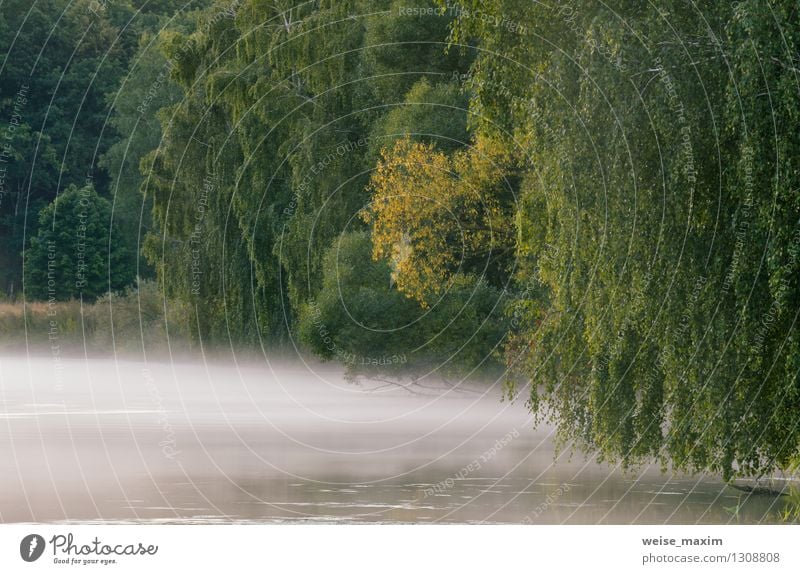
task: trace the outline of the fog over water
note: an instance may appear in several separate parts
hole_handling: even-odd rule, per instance
[[[379,382],[357,385],[345,381],[341,368],[283,361],[255,363],[154,362],[0,356],[0,521],[217,522],[312,522],[669,523],[774,521],[778,505],[773,497],[749,496],[724,486],[719,477],[663,475],[655,465],[626,474],[569,451],[556,458],[551,427],[535,428],[523,401],[502,401],[499,385],[457,390],[416,389],[416,393]]]

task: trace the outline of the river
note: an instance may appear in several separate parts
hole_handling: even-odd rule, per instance
[[[769,496],[750,496],[725,486],[718,476],[662,474],[656,465],[625,472],[577,453],[555,454],[552,428],[534,426],[523,401],[502,401],[499,384],[462,390],[417,389],[417,393],[376,383],[356,385],[345,380],[341,370],[333,366],[283,361],[251,363],[190,361],[150,362],[123,360],[0,356],[0,522],[217,523],[237,522],[394,523],[648,523],[747,523],[776,521],[777,502]]]

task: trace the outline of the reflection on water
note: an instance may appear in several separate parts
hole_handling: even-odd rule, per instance
[[[0,358],[0,521],[299,522],[687,523],[773,522],[781,504],[768,496],[751,496],[725,487],[717,477],[663,475],[653,466],[628,475],[577,455],[555,457],[550,428],[535,429],[522,403],[500,402],[500,389],[411,395],[403,389],[348,385],[335,368],[282,363],[252,366],[193,363],[162,364],[121,361]]]

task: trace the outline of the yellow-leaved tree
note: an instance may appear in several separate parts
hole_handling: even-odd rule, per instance
[[[479,137],[471,147],[446,155],[432,145],[414,141],[407,137],[398,141],[390,148],[385,148],[370,183],[372,202],[362,213],[362,218],[372,226],[373,259],[388,259],[392,267],[392,277],[400,291],[426,306],[449,287],[457,274],[471,274],[493,285],[507,276],[507,264],[514,247],[513,207],[514,195],[509,179],[510,158],[507,150],[492,139]]]

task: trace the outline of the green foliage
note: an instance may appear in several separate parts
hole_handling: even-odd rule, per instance
[[[435,83],[450,81],[454,75],[458,77],[469,69],[473,55],[470,50],[447,49],[449,27],[453,21],[453,14],[448,11],[433,14],[429,11],[436,8],[435,2],[427,0],[411,3],[404,0],[362,2],[363,12],[374,15],[365,20],[363,71],[362,76],[370,78],[368,88],[375,101],[381,104],[394,104],[401,100],[421,78],[427,78]]]
[[[161,54],[159,37],[146,32],[140,37],[140,47],[131,60],[128,72],[117,90],[106,97],[113,110],[109,123],[120,135],[100,160],[99,165],[107,170],[110,180],[110,191],[113,201],[117,233],[123,237],[128,248],[135,252],[139,250],[141,240],[150,228],[152,204],[141,192],[143,177],[140,171],[141,159],[160,144],[162,133],[156,112],[162,108],[177,102],[181,93],[171,80],[170,75],[172,64]],[[138,268],[138,275],[146,276],[150,271],[141,259]],[[173,21],[171,25],[176,27],[180,24]]]
[[[453,151],[467,145],[469,140],[467,129],[467,99],[461,88],[460,82],[454,81],[432,84],[426,77],[414,84],[406,94],[403,103],[395,107],[377,122],[371,136],[371,149],[370,160],[378,162],[380,149],[391,147],[395,140],[408,136],[416,140],[434,145],[444,151]]]
[[[763,474],[786,466],[800,444],[800,361],[797,315],[800,231],[796,69],[798,14],[793,2],[703,3],[701,19],[682,2],[664,2],[657,8],[626,1],[611,11],[592,1],[553,6],[512,1],[481,3],[480,8],[526,24],[517,32],[476,18],[461,18],[456,29],[457,38],[471,38],[488,51],[476,60],[472,80],[476,129],[503,137],[521,159],[524,180],[518,217],[518,301],[512,308],[516,326],[509,347],[509,360],[523,379],[532,378],[532,407],[556,421],[562,439],[628,465],[655,457],[677,469],[721,472],[726,476]],[[463,9],[478,10],[476,2],[460,2]]]
[[[26,265],[25,294],[30,298],[48,300],[63,300],[78,298],[91,301],[107,292],[117,291],[129,285],[134,280],[134,268],[130,261],[131,254],[125,249],[119,235],[113,233],[109,239],[109,230],[111,226],[111,206],[109,201],[99,196],[90,184],[80,189],[72,185],[40,213],[39,232],[25,253]]]
[[[206,311],[200,331],[207,337],[231,338],[239,342],[284,342],[300,308],[321,293],[323,254],[344,230],[364,228],[356,216],[369,199],[366,187],[379,147],[401,130],[413,129],[420,122],[433,141],[465,140],[463,99],[452,80],[465,58],[444,54],[448,19],[423,20],[399,14],[398,3],[376,5],[368,2],[270,3],[252,0],[239,3],[235,18],[216,18],[221,5],[208,9],[193,34],[166,33],[164,43],[167,58],[176,63],[172,76],[183,92],[181,101],[160,111],[164,142],[145,159],[143,190],[153,203],[154,228],[145,241],[145,253],[171,295],[200,303]],[[405,61],[415,61],[420,72],[392,76],[382,72],[405,53]],[[202,219],[197,217],[197,203],[208,177],[214,181]],[[378,45],[373,41],[391,21],[392,45]],[[380,95],[390,84],[396,106],[387,106]]]
[[[174,2],[169,8],[163,3],[117,0],[101,3],[94,0],[45,0],[34,2],[8,0],[0,12],[0,138],[5,146],[0,166],[4,171],[0,188],[0,240],[5,248],[0,253],[0,288],[12,299],[19,295],[22,276],[22,257],[26,239],[36,235],[39,211],[52,201],[59,191],[71,185],[83,186],[89,176],[100,196],[109,197],[110,175],[98,161],[118,139],[117,122],[108,123],[110,101],[128,71],[129,62],[138,48],[141,34],[159,27],[178,7]],[[121,205],[115,211],[117,221],[133,220],[134,214],[121,213],[131,205]]]
[[[427,310],[395,289],[387,262],[372,260],[372,244],[368,232],[358,232],[342,235],[325,255],[322,289],[318,298],[304,305],[297,327],[299,339],[324,359],[335,359],[346,365],[352,373],[388,372],[425,374],[431,372],[447,376],[490,372],[499,368],[501,344],[507,327],[502,314],[503,302],[501,293],[482,282],[462,276]]]
[[[678,469],[761,476],[800,458],[800,337],[797,318],[800,295],[800,106],[797,87],[800,17],[795,0],[645,4],[629,0],[607,5],[586,0],[547,4],[525,0],[466,0],[410,5],[403,0],[256,0],[196,2],[184,8],[162,1],[119,0],[93,11],[89,0],[7,1],[0,13],[0,242],[0,283],[6,299],[19,294],[25,253],[26,298],[100,300],[90,315],[100,333],[112,332],[110,303],[119,303],[120,331],[135,337],[134,317],[142,303],[156,341],[170,318],[158,315],[158,301],[177,302],[174,320],[193,338],[239,345],[283,344],[293,335],[319,355],[367,372],[459,373],[496,368],[502,353],[509,369],[509,392],[530,381],[532,410],[557,424],[560,439],[626,465],[654,459]],[[135,275],[154,274],[164,293],[149,285],[127,292]],[[65,330],[78,331],[66,309]]]

